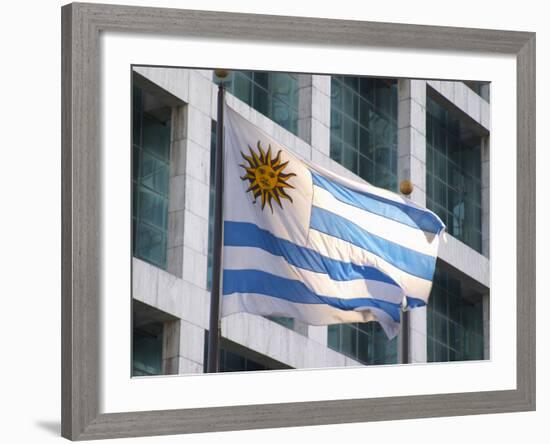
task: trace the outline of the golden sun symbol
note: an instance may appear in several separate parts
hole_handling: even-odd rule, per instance
[[[270,144],[266,154],[263,150],[259,140],[257,146],[259,151],[259,155],[249,146],[250,157],[241,152],[242,157],[247,161],[249,165],[240,164],[240,166],[246,170],[246,174],[240,179],[249,181],[250,185],[246,191],[253,193],[254,201],[261,196],[261,207],[262,211],[267,203],[273,213],[272,200],[275,200],[282,209],[282,205],[281,198],[289,200],[293,202],[292,198],[285,192],[284,188],[296,188],[286,182],[288,179],[297,174],[291,173],[285,174],[283,171],[289,162],[285,162],[281,163],[281,150],[279,150],[275,158],[271,158],[271,147]]]

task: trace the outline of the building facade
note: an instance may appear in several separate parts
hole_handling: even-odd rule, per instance
[[[292,318],[264,317],[242,313],[222,318],[221,371],[236,371],[297,368],[315,368],[412,362],[431,362],[488,359],[490,347],[489,258],[489,164],[490,124],[489,85],[481,82],[440,81],[298,74],[233,71],[226,81],[226,102],[238,113],[296,154],[350,178],[361,179],[394,192],[405,178],[415,185],[410,199],[435,211],[447,225],[447,241],[441,243],[429,306],[410,311],[399,336],[390,342],[377,323],[310,326]],[[133,78],[132,217],[133,375],[203,373],[206,367],[212,252],[213,177],[217,111],[217,80],[211,70],[146,67],[134,67]]]

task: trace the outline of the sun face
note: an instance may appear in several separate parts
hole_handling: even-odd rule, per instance
[[[272,199],[282,208],[283,208],[281,199],[287,199],[292,202],[292,198],[285,192],[285,188],[293,188],[295,187],[287,183],[288,179],[297,175],[293,173],[284,173],[283,170],[288,166],[288,161],[281,163],[281,150],[279,150],[275,158],[271,158],[271,145],[265,153],[259,140],[257,146],[259,151],[259,155],[249,146],[250,157],[241,152],[242,157],[248,162],[248,165],[241,164],[240,166],[245,169],[246,173],[241,179],[250,181],[250,185],[246,191],[253,193],[255,203],[258,197],[261,197],[261,207],[262,211],[267,203],[273,213]]]

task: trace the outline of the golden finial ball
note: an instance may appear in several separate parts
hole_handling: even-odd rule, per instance
[[[413,184],[408,180],[402,180],[400,184],[400,192],[405,195],[407,195],[407,196],[411,194],[413,190]]]
[[[217,78],[224,79],[229,75],[229,71],[224,69],[215,69],[214,72]]]

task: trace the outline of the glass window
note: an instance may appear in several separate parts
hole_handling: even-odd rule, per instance
[[[163,340],[164,326],[163,322],[150,316],[151,310],[155,310],[151,307],[147,306],[134,300],[133,305],[133,325],[132,348],[132,376],[139,376],[158,375],[163,373]]]
[[[427,100],[427,138],[426,142],[427,166],[427,207],[437,213],[446,225],[449,233],[480,253],[481,251],[481,138],[465,128],[463,123],[435,101],[428,95]]]
[[[166,262],[168,218],[169,172],[171,131],[170,130],[170,118],[160,117],[170,113],[154,113],[147,109],[146,104],[148,95],[135,85],[133,91],[133,130],[132,205],[132,234],[133,255],[161,268],[166,268]]]
[[[287,369],[291,367],[282,363],[258,354],[258,353],[237,345],[222,337],[220,345],[219,366],[219,372],[253,371]],[[205,332],[204,361],[204,368],[206,372],[208,365],[208,331]]]
[[[268,370],[268,367],[253,360],[239,354],[231,351],[221,347],[220,352],[220,372],[250,371]]]
[[[331,76],[331,126],[330,157],[370,183],[393,191],[397,191],[397,81],[392,79],[379,79],[345,76]]]
[[[428,362],[438,362],[472,360],[483,360],[484,345],[483,328],[483,308],[481,295],[470,295],[467,300],[464,296],[461,281],[438,265],[435,273],[432,290],[429,301],[427,313],[427,330]]]
[[[267,316],[267,320],[268,319],[285,327],[291,330],[295,329],[294,328],[294,320],[293,318],[277,316]]]
[[[135,328],[133,332],[133,367],[132,376],[138,376],[157,375],[162,374],[162,330],[163,324],[159,322],[155,322],[140,328]]]
[[[393,191],[397,191],[397,81],[392,79],[380,79],[346,76],[331,76],[331,120],[330,157],[372,184]],[[397,362],[397,339],[389,341],[377,322],[332,325],[328,327],[328,346],[364,364],[384,364]]]
[[[391,340],[389,340],[380,326],[377,322],[369,322],[367,323],[337,324],[328,326],[328,346],[333,349],[367,365],[386,364],[397,363],[397,337]]]
[[[288,73],[233,71],[225,81],[227,91],[297,136],[298,130],[298,76]]]
[[[132,376],[144,376],[165,374],[172,369],[165,367],[166,351],[166,346],[170,350],[179,345],[179,336],[170,333],[174,327],[179,326],[179,320],[173,316],[154,307],[134,299],[132,301]]]

